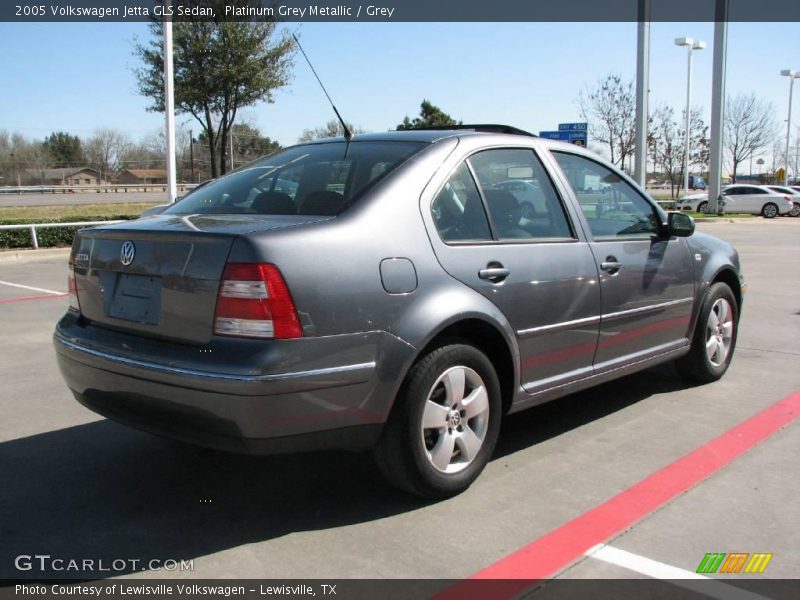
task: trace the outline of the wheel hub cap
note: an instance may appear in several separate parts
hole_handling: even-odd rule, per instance
[[[452,410],[448,416],[448,427],[453,429],[457,429],[461,423],[461,417],[460,413],[456,410]]]

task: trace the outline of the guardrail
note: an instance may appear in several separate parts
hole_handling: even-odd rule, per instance
[[[34,249],[39,249],[38,238],[36,232],[37,228],[79,227],[126,222],[123,220],[107,220],[105,221],[86,221],[78,222],[56,223],[16,224],[18,225],[0,225],[0,231],[5,230],[22,230],[29,229],[31,234],[32,244]]]
[[[144,184],[124,184],[90,185],[32,186],[14,186],[0,187],[0,194],[15,194],[19,195],[32,193],[51,194],[63,193],[62,194],[82,192],[111,193],[146,192],[151,191],[151,192],[160,191],[166,193],[168,186],[162,183],[154,184],[142,183]],[[190,183],[177,184],[177,190],[182,193],[193,188],[200,184]]]

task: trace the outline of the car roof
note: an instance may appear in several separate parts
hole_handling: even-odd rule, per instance
[[[430,143],[434,143],[441,140],[456,137],[489,136],[513,137],[522,138],[528,140],[540,139],[534,134],[506,125],[482,124],[475,125],[440,126],[425,128],[356,134],[351,139],[351,143],[363,142],[400,141]],[[342,142],[346,141],[343,135],[311,141],[307,143],[321,143]]]

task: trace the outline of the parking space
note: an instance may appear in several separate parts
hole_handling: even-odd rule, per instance
[[[74,402],[58,375],[50,339],[55,322],[66,308],[66,254],[35,261],[0,261],[0,281],[45,291],[0,284],[0,378],[4,382],[0,419],[0,470],[6,483],[0,498],[0,578],[26,576],[14,568],[14,556],[39,551],[55,556],[112,560],[120,558],[193,560],[192,572],[146,571],[130,568],[112,574],[147,577],[376,578],[465,578],[497,564],[514,553],[632,487],[800,389],[800,280],[795,269],[800,251],[800,219],[750,220],[700,223],[698,228],[729,240],[738,247],[749,286],[736,355],[726,377],[711,385],[690,386],[668,364],[507,418],[498,448],[486,471],[464,495],[429,504],[395,492],[384,483],[368,454],[336,453],[264,457],[237,456],[195,448],[135,431],[98,417]],[[707,552],[773,553],[763,577],[796,577],[800,484],[794,474],[800,445],[800,423],[793,421],[695,486],[602,541],[612,549],[557,568],[563,578],[631,578],[656,575],[641,566],[655,563],[693,573]]]

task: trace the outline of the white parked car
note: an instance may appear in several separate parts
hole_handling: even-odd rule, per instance
[[[789,195],[775,191],[766,186],[746,184],[732,184],[721,189],[724,213],[758,214],[770,219],[780,215],[787,215],[793,210],[794,204]],[[676,204],[678,210],[705,213],[708,209],[708,194],[697,194],[687,196],[678,200]]]
[[[789,196],[793,203],[793,208],[788,214],[792,217],[796,217],[800,216],[800,186],[793,186],[789,187],[783,186],[767,186],[772,190],[787,196]]]

